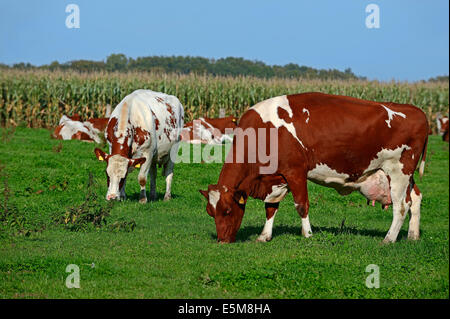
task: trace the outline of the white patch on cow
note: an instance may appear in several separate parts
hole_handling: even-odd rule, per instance
[[[412,159],[414,159],[414,154],[412,154]]]
[[[119,196],[119,184],[121,179],[126,177],[128,166],[129,160],[121,155],[114,155],[109,157],[108,161],[108,165],[106,171],[109,177],[110,181],[108,191],[106,197],[108,200],[112,196]]]
[[[211,190],[209,193],[209,202],[216,210],[217,202],[219,201],[220,197],[220,193],[219,191]]]
[[[385,121],[390,129],[391,127],[390,122],[393,118],[395,115],[399,116],[403,118],[406,118],[406,115],[400,112],[397,112],[393,111],[387,107],[381,104],[382,108],[383,106],[386,111],[387,111],[388,115],[388,120]]]
[[[265,197],[264,202],[271,203],[277,203],[281,201],[285,196],[288,191],[288,185],[285,183],[278,185],[273,185],[272,188],[272,192]]]
[[[441,125],[441,118],[436,118],[436,122],[438,131],[440,135],[444,134],[441,132],[442,123]]]
[[[384,148],[380,151],[379,151],[374,159],[372,159],[368,167],[363,173],[382,168],[385,173],[389,175],[389,172],[398,169],[399,165],[401,166],[400,169],[403,168],[403,164],[399,162],[403,151],[412,149],[407,145],[404,144],[399,147],[393,150],[385,149]]]
[[[309,238],[312,236],[312,232],[310,223],[309,219],[309,215],[308,215],[304,218],[302,218],[302,231],[301,229],[302,234],[305,238]]]
[[[337,172],[336,170],[331,168],[327,165],[322,163],[317,163],[314,169],[310,170],[307,174],[307,178],[315,182],[330,184],[331,183],[336,183],[344,185],[349,176],[348,174],[342,173]]]
[[[307,117],[308,116],[306,120],[305,119],[305,123],[308,123],[310,114],[309,110],[305,108],[303,108],[303,113],[307,113]]]
[[[278,210],[276,210],[271,218],[267,219],[262,232],[258,238],[257,237],[257,241],[264,242],[270,241],[272,238],[272,234],[274,219],[276,215]]]
[[[304,149],[305,147],[302,142],[297,136],[295,128],[293,123],[287,123],[282,119],[279,118],[278,113],[278,107],[288,112],[288,114],[292,119],[293,113],[286,95],[282,95],[284,96],[275,97],[258,103],[251,108],[257,112],[260,116],[264,123],[271,122],[276,128],[285,127],[288,131],[300,144]]]
[[[412,203],[410,208],[411,214],[409,225],[408,234],[408,238],[411,239],[415,240],[419,239],[420,235],[420,207],[422,198],[422,194],[417,195],[413,189],[411,192],[411,199]]]
[[[79,121],[75,121],[71,119],[64,115],[60,119],[59,125],[63,125],[59,133],[63,140],[71,140],[73,135],[77,133],[77,132],[81,132],[86,134],[93,140],[97,143],[100,143],[101,141],[97,133],[100,132],[95,129],[90,122],[85,122],[83,123]]]

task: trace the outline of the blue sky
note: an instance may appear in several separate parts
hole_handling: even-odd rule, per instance
[[[388,81],[392,79],[414,81],[449,73],[449,2],[445,0],[387,0],[379,1],[347,0],[337,1],[327,0],[305,1],[258,0],[196,1],[145,1],[129,0],[125,1],[45,0],[0,0],[0,63],[29,62],[36,65],[47,64],[55,60],[62,62],[78,59],[103,60],[111,53],[123,53],[131,57],[155,55],[185,55],[213,58],[232,56],[262,61],[266,63],[283,65],[290,62],[317,68],[336,68],[342,70],[349,67],[357,74],[373,79]],[[68,14],[64,10],[69,3],[77,4],[80,9],[80,29],[68,29],[65,24]],[[373,3],[380,7],[380,29],[366,28],[366,6]]]

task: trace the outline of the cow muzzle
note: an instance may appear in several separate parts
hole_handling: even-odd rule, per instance
[[[110,201],[111,200],[118,200],[119,198],[117,194],[109,194],[106,196],[106,200]]]

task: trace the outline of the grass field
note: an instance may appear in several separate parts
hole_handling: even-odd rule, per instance
[[[132,220],[137,224],[133,231],[91,227],[84,231],[71,231],[62,224],[55,224],[55,217],[63,216],[67,209],[81,204],[86,197],[89,172],[94,174],[94,189],[99,196],[98,202],[102,205],[106,190],[104,164],[96,160],[93,151],[95,145],[78,141],[52,141],[46,129],[18,128],[15,132],[3,130],[0,142],[1,184],[3,209],[6,195],[9,208],[16,206],[15,217],[3,217],[0,239],[0,298],[449,298],[449,145],[436,136],[430,136],[425,174],[422,180],[415,178],[423,194],[421,226],[421,239],[416,242],[407,241],[407,222],[405,222],[397,243],[389,245],[380,244],[392,222],[392,208],[386,211],[366,205],[365,198],[355,193],[343,198],[333,190],[309,183],[310,217],[314,235],[308,240],[300,236],[300,219],[295,211],[291,194],[282,202],[274,226],[273,241],[266,243],[255,242],[265,223],[264,204],[260,201],[249,199],[242,225],[235,244],[216,244],[214,220],[206,214],[206,202],[198,191],[217,181],[222,164],[179,164],[175,167],[172,201],[162,202],[165,184],[159,172],[157,182],[158,200],[144,205],[138,203],[139,188],[135,171],[128,177],[126,201],[115,203],[107,220],[108,225]],[[65,283],[69,263],[80,266],[80,288],[67,289]],[[366,266],[377,264],[380,270],[380,289],[366,287]]]

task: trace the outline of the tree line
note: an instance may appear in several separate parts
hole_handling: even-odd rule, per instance
[[[161,73],[196,74],[208,74],[222,76],[252,76],[260,78],[271,78],[275,77],[284,78],[329,79],[344,80],[365,79],[365,77],[356,76],[349,67],[343,71],[335,69],[317,69],[292,63],[287,64],[283,66],[275,65],[268,65],[260,61],[253,61],[242,58],[231,57],[216,59],[211,59],[202,57],[180,56],[157,56],[139,57],[134,59],[123,54],[112,54],[107,57],[105,61],[75,60],[63,63],[56,61],[46,65],[39,66],[35,66],[29,63],[18,63],[11,66],[0,64],[0,68],[9,68],[25,70],[30,69],[63,70],[71,70],[81,72],[96,72],[100,71],[115,72],[141,71]]]
[[[10,68],[24,70],[32,69],[61,70],[70,70],[80,72],[96,72],[100,71],[111,72],[131,72],[135,71],[160,73],[197,74],[208,74],[222,76],[252,76],[260,78],[296,78],[311,79],[334,80],[366,80],[366,77],[355,75],[349,67],[343,71],[335,69],[317,69],[292,63],[287,64],[283,66],[277,65],[268,65],[260,61],[253,61],[237,57],[229,57],[217,59],[211,59],[202,57],[180,56],[155,56],[139,57],[134,59],[123,54],[111,54],[103,61],[81,60],[75,60],[63,63],[55,61],[47,65],[35,66],[29,63],[18,63],[11,66],[0,63],[0,69]],[[449,75],[443,75],[428,79],[429,82],[449,82]]]

